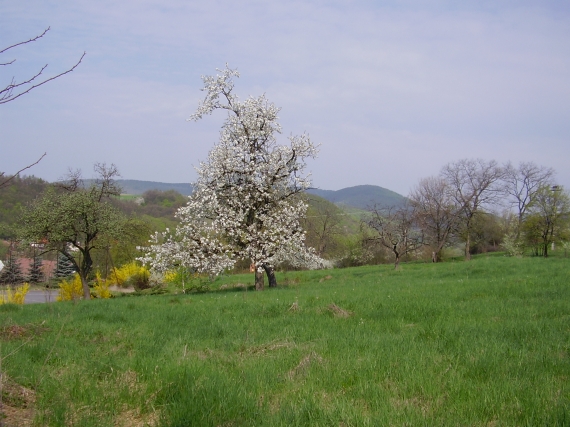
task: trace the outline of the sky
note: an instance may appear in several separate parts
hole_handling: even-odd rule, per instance
[[[27,172],[52,182],[64,176],[69,169],[80,169],[86,178],[92,177],[94,162],[115,163],[123,178],[167,182],[193,182],[196,168],[216,143],[226,115],[220,111],[197,122],[187,121],[203,97],[201,75],[212,75],[227,64],[241,72],[234,91],[243,99],[263,94],[281,110],[279,116],[283,132],[277,139],[286,144],[288,136],[306,133],[321,147],[318,158],[307,163],[314,187],[331,190],[364,184],[378,185],[405,195],[423,178],[438,174],[444,164],[471,157],[504,163],[529,161],[556,169],[558,184],[570,187],[570,4],[566,1],[488,0],[326,1],[126,0],[122,1],[50,0],[0,1],[0,49],[52,29],[40,40],[0,54],[0,63],[16,59],[12,65],[0,67],[0,87],[31,76],[47,63],[46,77],[69,69],[85,51],[85,57],[76,70],[0,107],[0,170],[10,174],[47,153],[43,160]]]

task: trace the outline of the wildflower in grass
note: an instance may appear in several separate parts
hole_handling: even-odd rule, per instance
[[[73,278],[67,279],[62,280],[59,285],[59,294],[57,298],[58,301],[67,301],[79,299],[83,296],[83,291],[82,284],[80,276],[76,273]]]
[[[4,294],[4,292],[0,293],[0,305],[9,303],[16,304],[20,304],[20,305],[24,304],[26,294],[29,290],[29,283],[26,282],[22,285],[15,288],[15,290],[8,289]]]

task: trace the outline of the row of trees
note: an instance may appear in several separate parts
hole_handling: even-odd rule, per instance
[[[160,272],[179,268],[216,275],[246,260],[255,272],[255,289],[263,289],[265,274],[271,286],[276,286],[275,267],[281,264],[317,268],[325,264],[322,258],[338,241],[333,236],[343,234],[337,211],[324,205],[317,208],[319,221],[308,220],[305,192],[310,186],[309,176],[304,172],[307,159],[316,157],[317,148],[306,135],[289,137],[289,144],[278,144],[276,137],[282,130],[276,118],[279,110],[263,96],[242,101],[233,93],[237,71],[227,67],[216,76],[203,77],[205,98],[190,119],[197,120],[218,110],[228,112],[218,142],[197,169],[198,178],[186,205],[177,209],[178,224],[173,232],[169,230],[151,236],[151,245],[142,248],[144,255],[138,259]],[[563,237],[569,210],[568,195],[553,183],[554,171],[529,163],[499,166],[495,161],[461,160],[446,165],[438,176],[423,179],[410,195],[406,205],[388,208],[374,207],[365,221],[370,232],[364,240],[387,248],[395,255],[396,267],[402,257],[427,246],[432,248],[434,261],[441,261],[443,249],[458,242],[465,243],[465,257],[470,259],[472,245],[487,218],[495,218],[498,205],[515,213],[507,222],[515,247],[523,240],[537,242],[543,255],[548,253],[548,244]],[[95,167],[99,178],[86,189],[79,173],[73,173],[34,202],[22,218],[21,238],[28,242],[41,242],[47,251],[56,250],[72,264],[81,277],[85,299],[90,297],[88,277],[93,268],[93,252],[109,251],[112,246],[136,241],[145,226],[122,214],[117,207],[116,198],[120,192],[113,178],[119,174],[116,167],[99,164]],[[174,197],[164,206],[172,209],[178,202]],[[304,244],[308,230],[314,249]]]
[[[464,245],[465,259],[470,259],[474,241],[484,232],[485,226],[501,218],[502,235],[511,250],[518,251],[525,245],[531,247],[536,254],[547,256],[549,246],[555,242],[569,239],[568,228],[570,220],[570,198],[563,188],[554,184],[554,170],[528,162],[514,166],[510,163],[501,166],[497,162],[478,159],[465,159],[445,165],[439,175],[422,179],[409,195],[407,204],[395,207],[372,207],[370,216],[364,221],[375,234],[367,239],[393,251],[397,267],[402,256],[430,246],[434,262],[441,261],[443,249],[461,241]]]
[[[23,282],[36,283],[46,282],[52,278],[60,279],[69,277],[75,273],[74,265],[66,258],[58,256],[54,270],[46,275],[44,271],[44,263],[41,255],[37,254],[31,259],[27,272],[24,272],[20,264],[20,259],[15,256],[15,251],[11,248],[8,253],[5,264],[0,273],[0,284],[5,285],[16,285]]]

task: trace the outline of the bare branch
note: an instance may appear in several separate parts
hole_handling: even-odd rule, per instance
[[[84,52],[76,64],[68,70],[57,75],[47,79],[37,84],[33,85],[26,90],[16,95],[12,95],[12,89],[26,83],[29,83],[39,76],[42,72],[47,66],[47,64],[42,68],[38,74],[27,81],[16,85],[10,85],[7,87],[12,86],[8,91],[7,96],[3,96],[0,99],[0,104],[4,104],[8,102],[12,101],[29,92],[33,89],[38,87],[48,82],[56,79],[75,70],[75,68],[79,65],[86,54],[86,52]],[[7,89],[3,89],[1,92],[5,92]]]
[[[0,182],[0,189],[8,185],[8,183],[12,180],[22,172],[32,167],[37,164],[45,157],[47,153],[44,153],[37,161],[21,169],[15,173],[15,174],[8,178]],[[0,173],[0,178],[4,177],[4,172]]]
[[[58,78],[73,71],[82,61],[86,53],[84,52],[77,62],[70,69],[44,80],[38,83],[34,83],[39,76],[44,72],[48,65],[44,65],[36,74],[29,78],[16,84],[14,77],[9,84],[0,90],[0,104],[4,104],[14,100],[36,88],[48,82]],[[43,37],[50,29],[49,27],[37,36],[25,41],[17,43],[0,50],[0,55],[10,49],[29,43],[31,43]],[[14,59],[8,62],[0,63],[0,66],[5,66],[13,64],[16,60]],[[14,94],[14,90],[18,88],[22,88],[21,92]],[[24,90],[23,86],[32,84],[31,86]]]
[[[21,45],[33,42],[39,39],[45,35],[50,29],[50,27],[46,29],[39,35],[26,41],[20,42],[13,45],[7,47],[1,50],[0,49],[0,54],[5,52],[10,49]],[[15,60],[11,61],[14,62]]]

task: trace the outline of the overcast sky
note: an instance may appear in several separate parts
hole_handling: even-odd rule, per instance
[[[78,169],[91,178],[93,162],[115,163],[124,178],[168,182],[191,182],[196,176],[194,169],[217,141],[225,116],[221,111],[198,122],[186,122],[202,97],[200,75],[214,74],[226,64],[241,71],[235,90],[243,98],[264,93],[280,110],[284,144],[288,135],[307,132],[320,147],[319,158],[309,164],[315,187],[334,190],[360,184],[375,184],[405,194],[423,177],[438,174],[444,164],[464,158],[494,159],[500,162],[532,161],[556,169],[558,182],[570,188],[570,5],[569,1],[437,1],[231,1],[135,0],[115,1],[23,0],[0,2],[0,48],[28,39],[51,27],[45,38],[0,55],[0,62],[18,59],[13,65],[0,67],[0,86],[28,77],[48,62],[47,77],[71,67],[86,50],[86,57],[74,72],[41,87],[12,102],[0,106],[0,171],[12,173],[47,152],[47,156],[28,173],[53,181],[63,176],[69,168]]]

